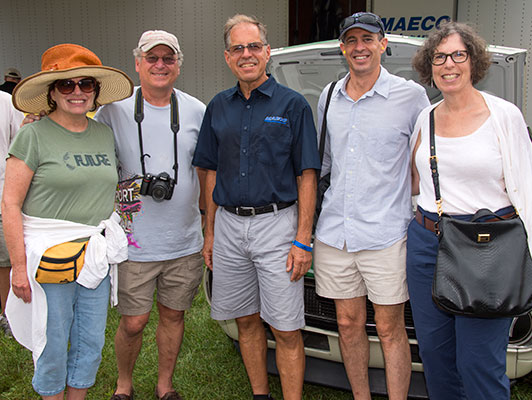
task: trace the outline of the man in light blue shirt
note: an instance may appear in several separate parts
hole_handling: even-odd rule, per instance
[[[374,13],[361,12],[347,18],[340,25],[340,46],[349,66],[349,73],[335,85],[330,102],[322,175],[331,172],[331,185],[325,194],[315,236],[314,261],[317,293],[321,296],[335,299],[342,355],[355,399],[371,399],[368,378],[369,344],[365,330],[366,314],[366,295],[374,306],[377,329],[384,353],[388,394],[390,399],[406,399],[410,380],[410,351],[404,323],[404,304],[408,299],[405,267],[407,226],[412,216],[409,141],[417,116],[421,110],[430,104],[423,88],[418,84],[390,74],[380,64],[381,55],[385,52],[387,43],[382,22]],[[321,94],[318,106],[318,126],[321,126],[328,87]]]

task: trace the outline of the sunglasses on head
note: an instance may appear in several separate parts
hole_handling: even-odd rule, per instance
[[[368,24],[366,25],[371,25],[379,29],[384,36],[384,27],[380,17],[372,13],[366,12],[360,12],[362,13],[357,13],[345,18],[340,24],[340,32],[343,32],[344,30],[357,23]]]
[[[70,79],[61,80],[55,81],[55,88],[62,94],[70,94],[74,92],[76,86],[78,86],[82,92],[86,93],[90,93],[95,90],[97,85],[97,81],[93,78],[84,78],[76,82]]]

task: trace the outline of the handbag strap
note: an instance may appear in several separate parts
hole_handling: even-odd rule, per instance
[[[435,141],[434,120],[434,107],[430,113],[430,119],[429,117],[430,127],[430,158],[429,158],[433,183],[434,187],[437,209],[438,216],[441,217],[442,213],[442,203],[439,184],[439,175],[437,166],[436,147]]]
[[[320,158],[320,163],[324,162],[323,161],[324,152],[326,135],[327,121],[327,114],[329,106],[333,91],[337,81],[333,81],[330,85],[328,92],[324,110],[323,118],[322,123],[320,134],[319,152]]]

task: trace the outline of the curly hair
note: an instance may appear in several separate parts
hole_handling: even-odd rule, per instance
[[[412,61],[413,68],[419,73],[421,82],[428,85],[432,82],[432,67],[431,60],[437,47],[441,42],[444,39],[455,33],[460,36],[468,52],[471,65],[471,79],[473,86],[484,78],[491,64],[491,57],[487,49],[487,45],[484,39],[477,34],[472,27],[467,24],[451,21],[440,24],[439,28],[432,32],[425,41],[423,45],[416,53]]]
[[[55,88],[55,86],[58,81],[57,80],[53,82],[48,86],[47,98],[47,102],[49,107],[48,114],[56,110],[57,108],[57,104],[51,97],[51,93]],[[95,94],[93,106],[89,111],[92,112],[96,111],[100,106],[100,105],[97,101],[100,91],[100,83],[98,80],[94,79],[96,83],[95,90],[94,89]]]

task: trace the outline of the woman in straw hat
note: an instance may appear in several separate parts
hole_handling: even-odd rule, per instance
[[[117,175],[113,134],[110,128],[87,117],[86,113],[101,105],[126,98],[132,94],[132,82],[123,71],[104,66],[96,55],[84,47],[72,44],[62,44],[49,49],[42,55],[42,70],[20,82],[13,94],[13,103],[17,109],[32,114],[48,109],[48,115],[39,121],[22,127],[10,148],[6,164],[5,185],[2,203],[5,236],[12,266],[12,286],[6,306],[6,313],[16,339],[32,351],[35,367],[32,387],[45,399],[62,399],[67,385],[67,399],[84,399],[88,389],[94,384],[103,345],[110,286],[117,263],[127,258],[127,239],[117,223],[118,217],[113,212]]]

